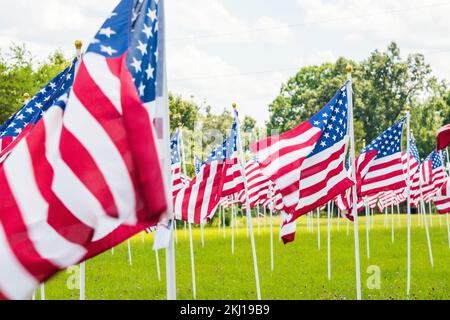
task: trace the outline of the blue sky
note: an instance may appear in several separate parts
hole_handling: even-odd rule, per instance
[[[413,52],[423,52],[438,77],[450,80],[450,25],[448,18],[450,11],[450,0],[282,0],[274,1],[246,0],[166,0],[168,27],[168,76],[170,90],[187,98],[193,98],[198,104],[209,103],[217,113],[235,102],[239,104],[241,113],[252,115],[262,124],[268,117],[267,106],[277,94],[282,84],[302,66],[330,61],[340,56],[360,60],[376,49],[384,49],[390,41],[398,41],[404,55]],[[79,38],[88,42],[119,0],[38,0],[2,0],[0,15],[0,48],[5,49],[11,42],[24,43],[41,59],[56,49],[61,49],[68,55],[73,53],[73,41]]]

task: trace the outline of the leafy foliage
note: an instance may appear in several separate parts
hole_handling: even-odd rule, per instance
[[[65,58],[62,53],[58,52],[53,53],[45,62],[35,65],[31,53],[27,50],[25,46],[12,45],[6,53],[0,52],[0,121],[4,122],[23,105],[23,97],[24,93],[28,93],[32,96],[36,93],[61,71],[70,64]]]
[[[281,88],[280,94],[269,107],[271,115],[267,125],[269,131],[274,130],[286,131],[306,120],[328,102],[337,90],[346,80],[345,66],[349,64],[353,66],[354,70],[353,76],[355,124],[355,134],[358,150],[363,147],[364,139],[369,143],[402,116],[406,105],[412,105],[412,126],[416,131],[419,150],[423,156],[434,147],[434,136],[438,128],[449,121],[449,94],[446,90],[446,83],[437,81],[432,75],[432,71],[421,54],[413,54],[403,59],[397,44],[391,43],[388,47],[386,52],[375,51],[365,60],[359,63],[340,58],[334,63],[326,63],[319,66],[311,66],[303,68]]]

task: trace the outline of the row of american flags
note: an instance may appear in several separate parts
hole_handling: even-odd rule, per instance
[[[236,109],[228,137],[203,161],[195,155],[195,177],[188,177],[182,165],[182,132],[179,127],[169,140],[167,93],[165,76],[164,9],[162,0],[122,0],[100,29],[82,57],[77,59],[30,100],[0,128],[1,148],[0,163],[0,299],[22,299],[30,297],[35,287],[59,271],[97,255],[146,229],[173,225],[170,220],[180,220],[195,224],[203,224],[213,220],[219,207],[249,204],[248,209],[263,206],[280,213],[282,218],[281,235],[285,244],[295,240],[297,218],[334,201],[342,214],[351,220],[355,219],[351,213],[354,205],[360,210],[367,206],[383,209],[407,201],[409,185],[412,204],[418,206],[420,201],[434,201],[441,214],[450,212],[450,190],[444,153],[435,150],[422,162],[413,137],[408,151],[403,148],[407,118],[401,118],[364,149],[353,164],[349,163],[348,151],[351,138],[351,81],[346,82],[319,112],[290,131],[255,142],[250,146],[251,155],[245,164],[240,146],[239,115]],[[358,201],[354,204],[352,200],[355,190]]]

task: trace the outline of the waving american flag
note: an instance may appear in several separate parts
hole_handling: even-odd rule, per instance
[[[0,167],[0,184],[2,191],[0,199],[0,297],[12,299],[28,298],[38,283],[46,280],[57,272],[97,254],[123,241],[132,235],[158,223],[167,206],[160,160],[155,141],[165,131],[158,128],[159,119],[151,117],[158,105],[157,101],[164,93],[164,81],[160,78],[162,58],[160,43],[163,27],[162,1],[122,0],[100,30],[81,61],[74,82],[67,95],[50,108],[27,136],[20,141]]]
[[[286,213],[283,219],[283,226],[286,230],[282,230],[284,243],[293,241],[294,221],[300,216],[324,204],[333,199],[338,195],[343,193],[353,185],[345,167],[345,160],[349,139],[348,135],[349,123],[349,92],[350,85],[348,81],[323,109],[309,120],[292,130],[279,136],[273,136],[252,146],[256,152],[263,174],[275,183],[282,195]]]
[[[406,187],[405,177],[403,169],[401,143],[402,139],[403,128],[407,118],[403,118],[383,133],[368,146],[363,151],[364,156],[370,160],[365,162],[364,170],[368,172],[362,178],[360,191],[362,196],[370,195],[379,193],[383,191],[389,191],[401,189]]]
[[[59,100],[62,96],[67,95],[66,89],[72,86],[77,59],[75,59],[68,68],[64,70],[53,79],[44,87],[29,101],[16,113],[7,120],[0,128],[0,158],[4,158],[17,144],[23,137],[27,135],[30,131],[40,120],[45,112]]]
[[[421,169],[424,176],[424,180],[422,183],[422,192],[424,201],[428,202],[431,201],[438,191],[442,186],[447,178],[447,173],[444,166],[444,161],[443,156],[439,151],[434,150],[425,160],[422,164]]]
[[[236,186],[233,182],[236,172],[233,168],[236,164],[234,157],[237,147],[237,118],[235,118],[229,138],[225,140],[222,144],[212,151],[205,162],[201,167],[200,171],[187,187],[181,190],[173,199],[174,210],[176,219],[186,221],[191,223],[200,224],[211,219],[214,215],[221,199],[227,197]],[[225,183],[228,183],[227,193],[224,193],[224,189]]]

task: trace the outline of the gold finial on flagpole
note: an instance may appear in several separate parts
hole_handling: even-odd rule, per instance
[[[82,41],[80,40],[76,40],[75,43],[75,47],[77,50],[81,50],[81,49],[83,45]]]
[[[183,124],[180,122],[179,121],[178,126],[181,130],[183,128]]]
[[[353,67],[351,65],[347,65],[346,68],[346,72],[349,73],[353,73]]]
[[[83,44],[81,40],[76,40],[74,44],[75,44],[76,52],[77,57],[81,59],[82,53],[81,51]]]
[[[234,103],[233,102],[232,107],[235,111],[237,109],[237,105],[238,104]]]
[[[25,104],[29,102],[30,100],[30,94],[28,93],[24,93],[23,96],[24,102]]]
[[[366,148],[366,139],[363,139],[363,148]]]
[[[410,105],[407,105],[405,108],[405,110],[408,114],[411,110],[411,109]]]

